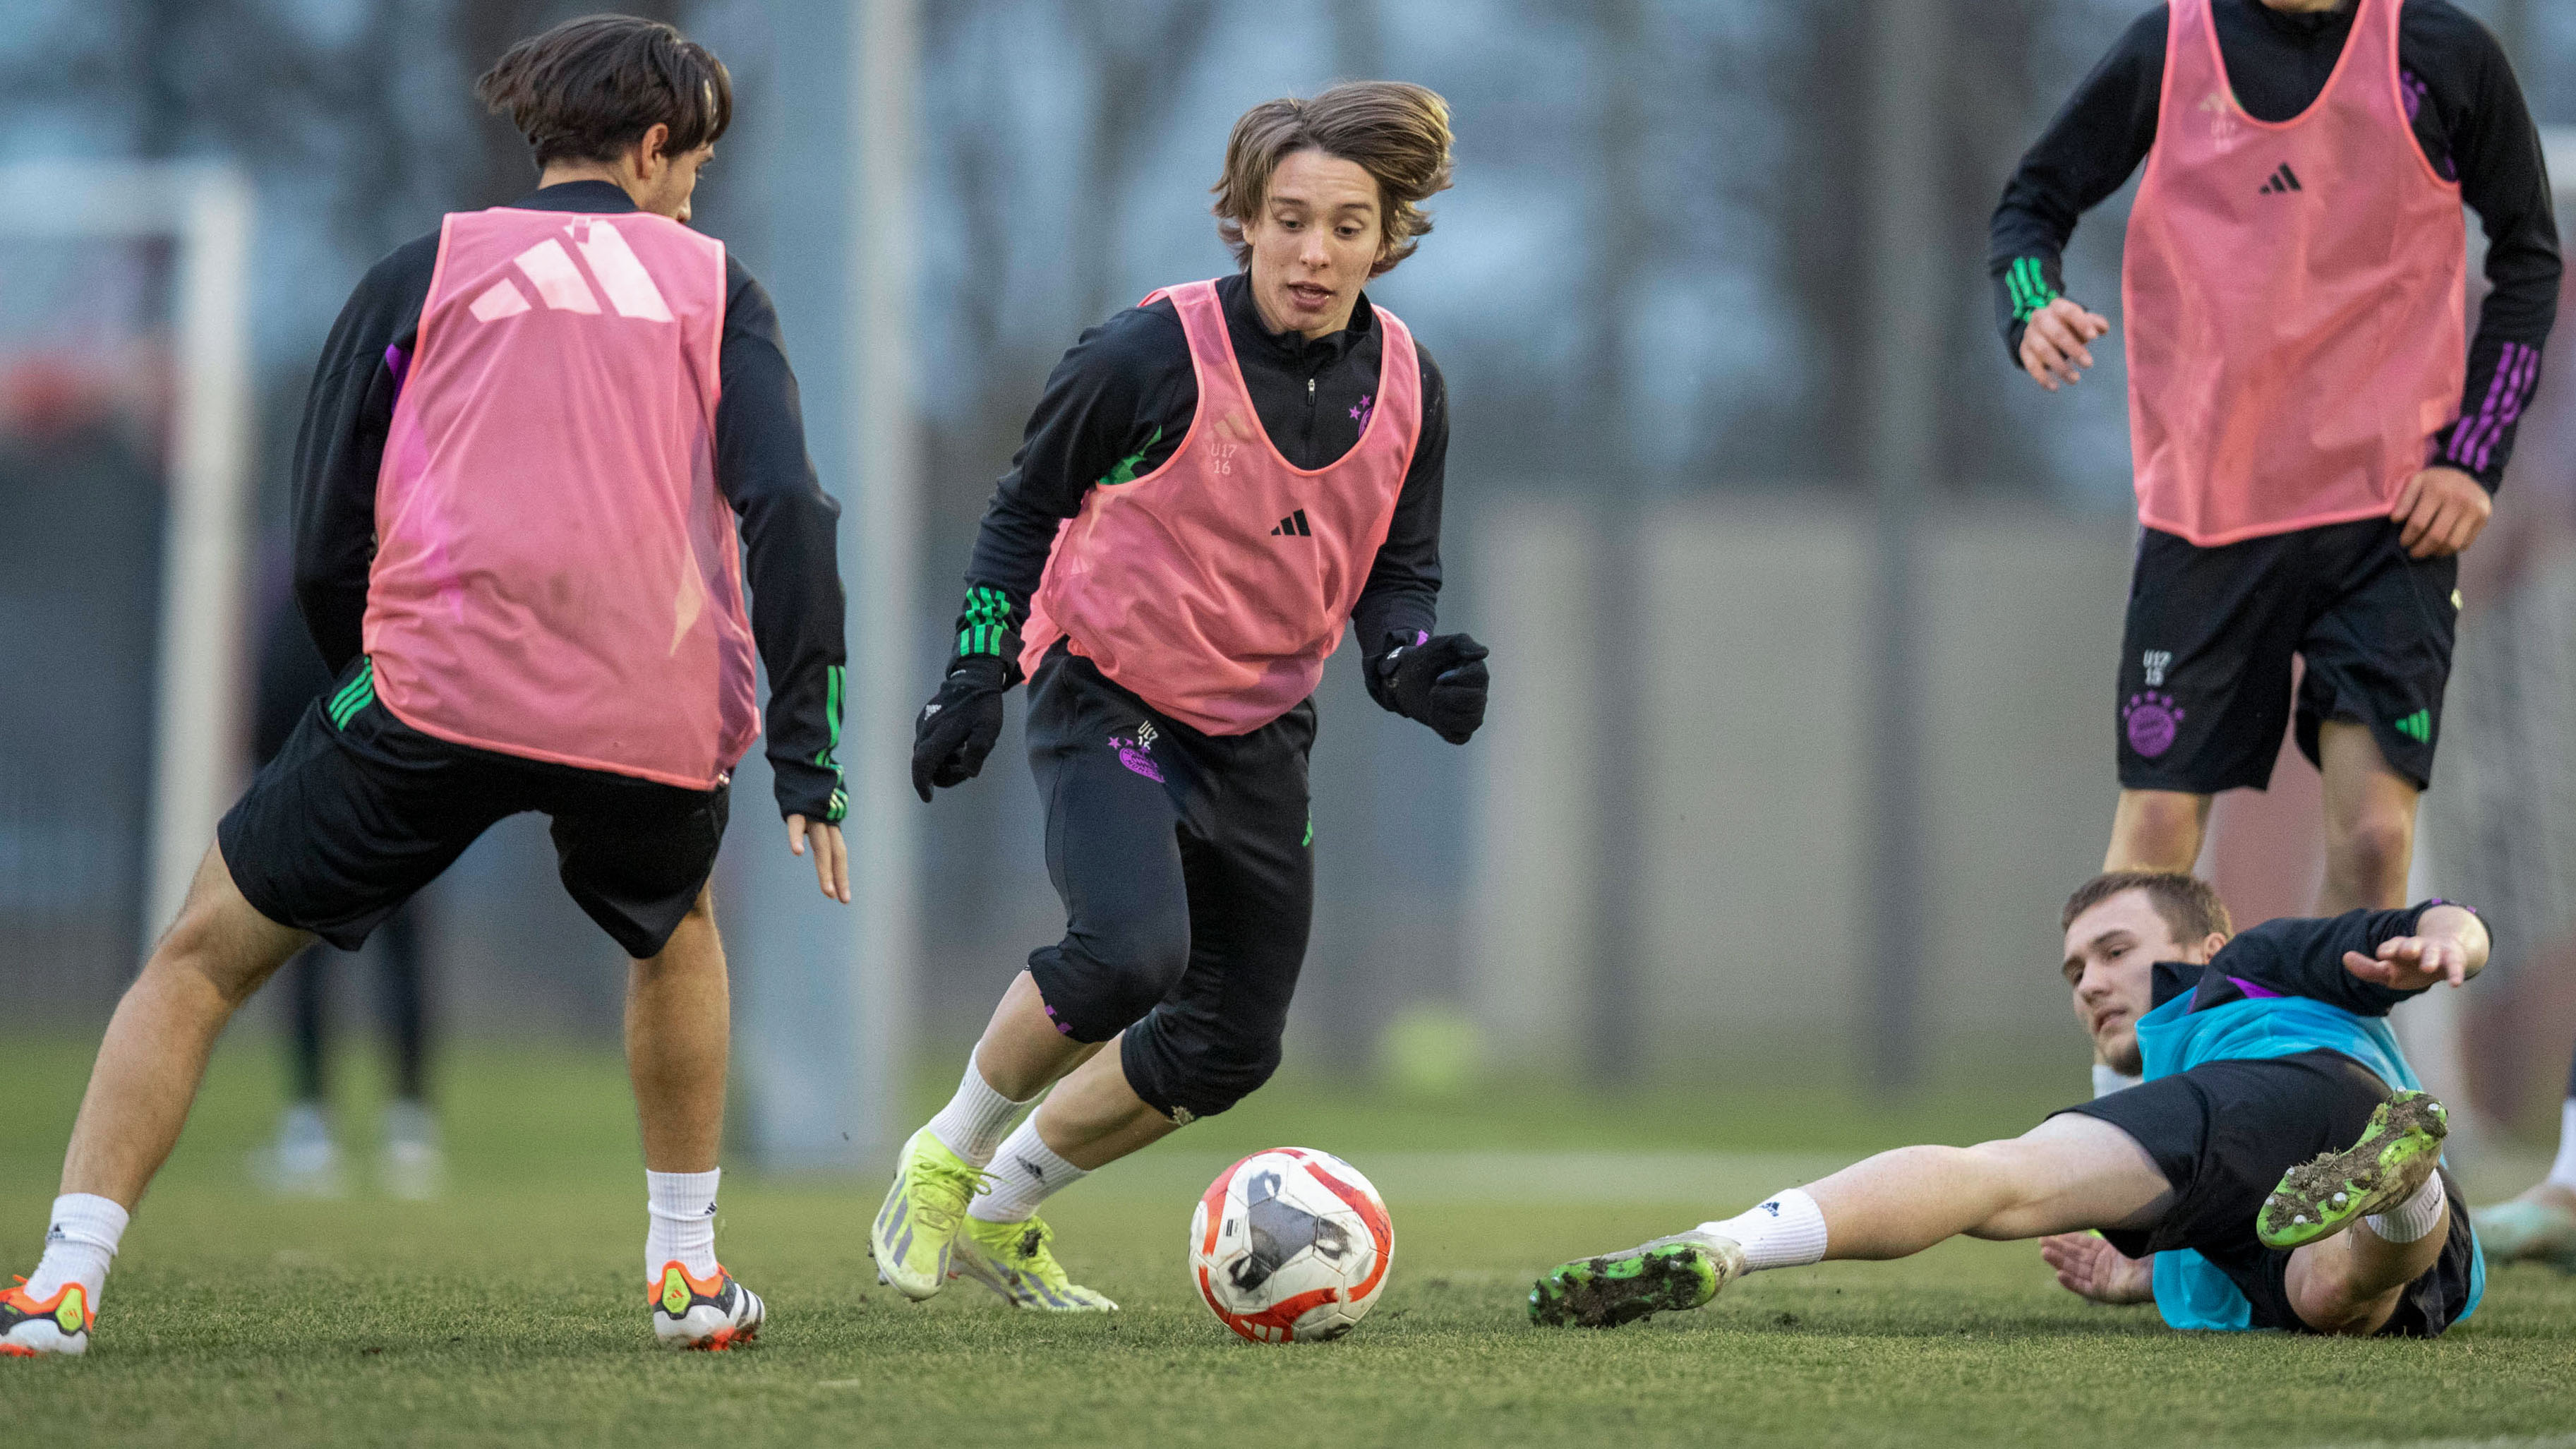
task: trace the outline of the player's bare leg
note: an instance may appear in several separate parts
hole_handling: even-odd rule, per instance
[[[237,889],[218,848],[204,855],[180,914],[120,1002],[105,1034],[71,1137],[43,1256],[27,1283],[0,1293],[0,1354],[84,1353],[103,1283],[129,1215],[178,1140],[214,1042],[232,1016],[265,980],[313,938],[263,917]]]
[[[729,1043],[728,967],[715,922],[710,891],[704,890],[658,956],[631,962],[624,1025],[625,1044],[647,1169],[659,1173],[701,1173],[717,1168],[720,1155]]]
[[[190,1110],[213,1044],[235,1012],[276,970],[314,938],[263,917],[241,894],[216,847],[204,855],[177,921],[163,937],[111,1018],[70,1139],[60,1191],[66,1194],[94,1194],[132,1210],[174,1146]]]
[[[2103,867],[2104,871],[2147,871],[2189,873],[2200,855],[2211,807],[2211,796],[2172,791],[2124,789],[2119,795],[2110,842]]]
[[[648,1228],[645,1263],[657,1340],[673,1348],[719,1351],[754,1340],[765,1322],[765,1303],[723,1269],[713,1246],[729,1045],[728,967],[714,917],[711,887],[704,887],[658,954],[630,961],[624,1035],[648,1178]]]
[[[2325,817],[2326,873],[2315,913],[2326,917],[2361,908],[2390,909],[2406,904],[2408,873],[2412,863],[2419,789],[2389,765],[2366,724],[2329,720],[2320,726],[2319,741]]]
[[[1878,1154],[1815,1183],[1778,1194],[1745,1213],[1623,1252],[1563,1264],[1536,1283],[1529,1300],[1532,1319],[1544,1324],[1608,1327],[1664,1310],[1700,1306],[1742,1273],[1830,1260],[1883,1260],[1909,1256],[1956,1235],[2012,1240],[2089,1228],[2144,1227],[2172,1202],[2173,1188],[2143,1147],[2120,1128],[2089,1117],[2060,1114],[2018,1137],[1965,1147],[1915,1146]]]
[[[1112,1311],[1117,1305],[1103,1294],[1074,1283],[1048,1246],[1053,1232],[1037,1215],[1038,1199],[1175,1131],[1179,1124],[1142,1100],[1127,1081],[1118,1039],[1081,1046],[1072,1053],[1009,1052],[1028,1045],[1025,1017],[1005,1022],[997,1011],[1003,1059],[1026,1068],[1056,1063],[1063,1074],[1033,1118],[1000,1146],[990,1195],[970,1204],[954,1251],[957,1270],[984,1283],[1016,1306],[1057,1311]],[[1027,1003],[1038,996],[1032,979],[1023,975]],[[1032,1094],[1038,1089],[1024,1076],[1009,1079]]]

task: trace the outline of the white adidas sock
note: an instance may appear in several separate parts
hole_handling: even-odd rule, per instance
[[[2563,1103],[2561,1132],[2555,1161],[2545,1180],[2552,1184],[2576,1191],[2576,1097],[2571,1097]]]
[[[94,1309],[130,1216],[124,1208],[102,1195],[65,1194],[54,1201],[44,1253],[25,1289],[39,1303],[51,1297],[66,1283],[79,1282]]]
[[[969,1216],[982,1222],[1017,1223],[1032,1217],[1042,1200],[1089,1175],[1050,1149],[1039,1135],[1033,1115],[1008,1137],[991,1161],[991,1191],[974,1199],[969,1208]]]
[[[2422,1187],[2402,1205],[2385,1213],[2365,1216],[2364,1224],[2382,1240],[2396,1245],[2418,1241],[2447,1223],[2447,1193],[2441,1174],[2437,1171],[2428,1177]]]
[[[960,1157],[979,1169],[990,1164],[1013,1117],[1027,1102],[1014,1102],[986,1083],[971,1051],[970,1059],[956,1094],[927,1125],[934,1136]]]
[[[648,1281],[657,1280],[666,1264],[676,1260],[691,1274],[702,1279],[711,1276],[719,1266],[714,1244],[719,1180],[721,1168],[701,1173],[662,1173],[648,1170],[648,1226],[645,1275]]]
[[[1748,1271],[1812,1264],[1823,1260],[1827,1242],[1827,1227],[1819,1206],[1801,1189],[1784,1190],[1734,1218],[1700,1224],[1699,1231],[1732,1239],[1744,1247]]]

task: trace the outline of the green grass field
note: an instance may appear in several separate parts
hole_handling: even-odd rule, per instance
[[[1879,1145],[2011,1133],[2055,1099],[2048,1087],[1933,1094],[1917,1109],[1883,1113],[1851,1099],[1667,1091],[1608,1103],[1533,1088],[1449,1104],[1386,1102],[1291,1081],[1064,1196],[1052,1212],[1068,1262],[1127,1307],[1113,1318],[1067,1322],[1011,1313],[970,1283],[918,1308],[875,1285],[864,1234],[880,1188],[728,1176],[721,1243],[726,1262],[772,1302],[772,1327],[750,1352],[684,1357],[652,1350],[642,1305],[641,1210],[631,1123],[613,1058],[483,1047],[449,1064],[454,1190],[440,1203],[270,1203],[250,1188],[241,1160],[276,1108],[273,1065],[255,1041],[226,1050],[180,1153],[128,1236],[93,1353],[83,1361],[0,1361],[0,1399],[16,1439],[50,1445],[371,1443],[720,1444],[1813,1444],[2352,1445],[2410,1443],[2576,1446],[2576,1283],[2533,1268],[2500,1272],[2476,1320],[2436,1344],[2170,1333],[2146,1309],[2094,1309],[2054,1288],[2029,1245],[1956,1244],[1899,1265],[1841,1265],[1755,1276],[1703,1312],[1598,1335],[1528,1328],[1519,1309],[1531,1276],[1555,1260],[1675,1229]],[[1263,1348],[1235,1341],[1192,1298],[1180,1266],[1192,1196],[1234,1154],[1287,1140],[1338,1150],[1372,1173],[1391,1203],[1398,1243],[1391,1285],[1366,1325],[1335,1344]],[[0,1080],[0,1267],[27,1270],[86,1063],[85,1046],[13,1049]]]

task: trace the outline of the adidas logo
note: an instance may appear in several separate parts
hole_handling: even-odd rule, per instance
[[[2288,164],[2284,161],[2259,190],[2258,194],[2270,195],[2302,191],[2304,189],[2299,180]]]
[[[1311,532],[1305,512],[1301,509],[1281,520],[1270,532],[1271,536],[1311,537]]]
[[[2392,727],[2396,732],[2420,744],[2430,743],[2431,725],[2429,710],[2419,710],[2393,722]]]

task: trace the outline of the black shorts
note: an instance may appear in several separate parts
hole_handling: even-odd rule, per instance
[[[2398,542],[2401,530],[2388,520],[2370,519],[2202,548],[2161,530],[2144,530],[2138,548],[2120,661],[2117,718],[2119,778],[2122,787],[2204,794],[2267,785],[2291,711],[2292,657],[2306,661],[2295,707],[2299,746],[2313,763],[2320,724],[2328,720],[2366,723],[2390,766],[2421,788],[2429,784],[2454,646],[2458,558],[2410,559]]]
[[[1311,928],[1313,878],[1307,764],[1317,721],[1311,700],[1248,735],[1210,736],[1166,717],[1058,644],[1031,678],[1028,749],[1046,815],[1045,856],[1068,917],[1065,936],[1029,957],[1031,974],[1058,1029],[1084,1043],[1121,1037],[1121,1059],[1129,1084],[1151,1107],[1182,1120],[1219,1113],[1265,1082],[1280,1062],[1281,1040]]]
[[[273,921],[312,932],[341,950],[356,951],[376,926],[447,868],[494,822],[525,810],[550,815],[562,882],[576,903],[633,958],[659,954],[710,877],[728,815],[729,786],[700,791],[465,747],[431,736],[402,723],[358,681],[363,660],[343,675],[333,693],[317,700],[218,827],[217,841],[234,882],[251,905]],[[336,724],[329,706],[336,697],[347,705]]]
[[[2252,1327],[2310,1332],[2291,1307],[2285,1281],[2291,1252],[2262,1246],[2254,1230],[2258,1209],[2288,1169],[2322,1153],[2346,1149],[2360,1139],[2389,1090],[2375,1074],[2341,1052],[2317,1050],[2276,1059],[2214,1061],[2067,1109],[2117,1126],[2143,1146],[2176,1191],[2176,1199],[2160,1221],[2146,1230],[2105,1230],[2101,1235],[2128,1257],[2183,1248],[2197,1251],[2235,1283],[2251,1304]],[[2435,1337],[2468,1305],[2475,1250],[2463,1197],[2445,1175],[2452,1202],[2448,1242],[2434,1266],[2407,1287],[2382,1335]]]

